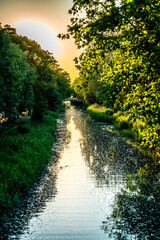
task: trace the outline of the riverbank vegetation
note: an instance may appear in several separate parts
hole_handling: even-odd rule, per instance
[[[56,126],[56,118],[59,112],[62,108],[62,104],[63,98],[69,97],[71,92],[69,75],[62,69],[61,69],[53,55],[47,51],[43,50],[37,42],[17,34],[15,29],[6,24],[4,27],[0,26],[0,114],[1,129],[0,138],[0,215],[2,216],[6,210],[11,208],[18,203],[27,192],[33,183],[42,172],[51,156],[51,148],[55,138]]]
[[[113,110],[109,108],[107,108],[104,106],[96,104],[94,104],[89,106],[88,105],[87,110],[93,118],[99,121],[104,122],[113,123]]]
[[[127,129],[131,127],[133,136],[141,142],[142,146],[160,151],[160,61],[159,54],[160,56],[159,12],[159,0],[152,1],[148,0],[142,1],[124,0],[118,5],[116,1],[101,1],[97,0],[93,1],[84,0],[78,1],[74,0],[72,8],[69,10],[69,14],[73,15],[71,19],[71,23],[68,27],[67,34],[59,34],[60,39],[74,37],[78,48],[84,49],[80,57],[74,60],[79,70],[79,77],[73,82],[73,88],[78,98],[89,104],[97,103],[114,112],[113,117],[117,127]],[[102,108],[99,113],[94,109],[91,115],[102,115]],[[104,119],[110,119],[110,115],[105,114]],[[83,11],[83,18],[79,13]]]
[[[142,130],[145,126],[145,123],[139,119],[136,119],[136,121],[133,121],[128,113],[129,112],[124,112],[120,111],[114,112],[113,109],[107,108],[101,105],[95,104],[88,106],[87,110],[91,116],[93,118],[101,122],[111,123],[125,136],[130,138],[134,138],[136,141],[141,142],[141,136],[140,134]]]
[[[31,186],[34,182],[40,176],[42,172],[45,168],[51,156],[51,148],[55,139],[56,125],[56,118],[59,114],[49,111],[47,111],[44,116],[42,121],[29,121],[22,125],[13,128],[0,134],[0,173],[1,178],[0,187],[0,216],[4,215],[4,212],[19,203],[22,198],[27,192]]]
[[[62,103],[63,98],[70,96],[70,78],[67,72],[60,68],[60,67],[52,53],[44,50],[41,47],[38,43],[24,36],[21,36],[16,33],[16,30],[8,25],[3,26],[5,27],[0,27],[0,42],[1,46],[0,53],[0,63],[1,67],[0,80],[0,111],[2,120],[7,118],[8,123],[16,120],[22,112],[29,112],[34,120],[39,120],[43,118],[43,114],[46,110],[50,110],[54,111],[58,110]]]

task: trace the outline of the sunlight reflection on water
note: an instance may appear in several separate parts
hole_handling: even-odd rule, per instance
[[[106,234],[102,231],[100,227],[106,216],[106,212],[110,213],[111,209],[110,204],[113,202],[116,189],[114,185],[109,187],[103,184],[98,188],[93,174],[87,166],[85,160],[85,156],[83,156],[80,144],[83,139],[82,133],[76,126],[72,115],[68,121],[67,128],[70,133],[71,138],[69,143],[63,150],[56,166],[58,173],[56,182],[57,194],[51,201],[47,202],[45,210],[36,217],[32,218],[29,224],[29,227],[21,237],[21,239],[69,239],[80,240],[84,239],[87,240],[106,239]]]
[[[133,174],[138,170],[139,162],[142,158],[141,154],[135,149],[123,141],[119,136],[114,133],[104,130],[104,125],[100,125],[91,120],[84,112],[71,106],[66,112],[58,121],[58,133],[57,142],[53,148],[53,159],[49,168],[49,173],[44,176],[39,186],[27,204],[26,209],[22,211],[20,220],[14,221],[14,229],[9,235],[8,239],[35,240],[63,240],[67,239],[80,240],[100,240],[109,239],[116,240],[115,236],[109,236],[106,226],[102,226],[108,216],[109,218],[114,208],[115,195],[124,187],[124,182],[129,172]],[[130,235],[128,239],[135,240],[134,235]]]

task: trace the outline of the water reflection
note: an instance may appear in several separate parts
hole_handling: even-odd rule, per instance
[[[58,172],[55,166],[54,171],[51,167],[55,161],[55,163],[59,159],[61,151],[62,151],[65,145],[67,145],[70,138],[69,134],[66,128],[66,120],[62,114],[58,122],[58,128],[57,141],[52,150],[53,154],[48,171],[46,170],[43,175],[32,187],[32,188],[26,197],[24,198],[22,203],[18,206],[14,215],[10,212],[1,219],[0,226],[0,239],[20,239],[20,237],[28,227],[30,220],[35,217],[40,213],[44,211],[46,206],[47,202],[53,201],[53,200],[57,193],[56,182]]]
[[[18,208],[17,206],[17,211],[13,216],[11,212],[8,216],[5,216],[5,219],[1,219],[0,228],[0,239],[19,239],[19,236],[25,231],[23,230],[27,228],[28,223],[32,217],[36,216],[37,215],[45,209],[46,203],[48,201],[56,195],[56,188],[55,183],[56,175],[50,175],[49,173],[43,177],[43,181],[42,182],[38,184],[38,188],[37,189],[36,183],[32,190],[27,198],[23,200],[23,202]]]
[[[116,133],[104,130],[104,126],[100,126],[92,120],[87,116],[82,116],[86,118],[84,122],[82,117],[80,117],[82,114],[85,115],[83,112],[77,111],[73,111],[73,118],[75,122],[76,126],[82,133],[82,138],[80,143],[81,149],[87,165],[90,169],[92,173],[94,178],[96,178],[97,182],[97,186],[100,186],[104,184],[111,185],[115,184],[115,185],[120,183],[124,180],[128,173],[135,173],[139,166],[144,165],[147,160],[144,157],[142,153],[141,153],[131,145],[127,143],[120,137]]]
[[[160,184],[160,164],[152,162],[147,164],[143,167],[138,170],[137,173],[133,175],[129,175],[126,185],[116,197],[114,205],[112,214],[103,225],[102,229],[106,232],[109,232],[111,236],[117,239],[122,240],[126,239],[139,240],[145,239],[146,240],[156,240],[160,239]]]
[[[58,141],[53,150],[53,159],[49,167],[49,173],[45,175],[37,189],[32,195],[32,199],[26,203],[22,209],[19,220],[8,221],[8,227],[4,228],[9,232],[5,235],[8,239],[37,240],[63,240],[67,239],[72,240],[105,240],[110,238],[114,240],[117,233],[126,231],[124,229],[118,230],[122,224],[123,227],[127,221],[126,229],[130,229],[129,224],[132,220],[128,220],[126,216],[129,214],[130,205],[134,212],[139,212],[139,209],[144,204],[143,200],[139,206],[134,197],[137,196],[136,199],[143,199],[142,194],[144,186],[141,189],[137,179],[142,178],[142,174],[136,171],[142,166],[141,170],[145,169],[146,160],[141,153],[130,145],[126,143],[115,133],[105,130],[104,126],[99,125],[92,120],[82,111],[75,108],[71,107],[59,121],[58,137]],[[127,178],[128,174],[131,176],[125,188],[124,182]],[[132,239],[133,231],[130,230],[127,235]],[[108,221],[105,221],[101,230],[101,224],[108,217]],[[119,239],[124,239],[125,235],[121,235]],[[126,189],[119,194],[121,188]],[[135,201],[139,207],[134,207]],[[137,185],[139,189],[135,195]],[[151,196],[147,199],[154,199]],[[136,213],[138,218],[141,216]],[[117,218],[119,221],[118,226],[117,224]],[[116,230],[116,234],[112,233]]]
[[[108,203],[113,201],[115,193],[114,192],[114,187],[109,189],[108,195],[107,196],[105,190],[105,185],[100,188],[96,188],[96,181],[86,165],[85,158],[81,153],[82,134],[79,128],[76,127],[76,122],[73,115],[79,112],[76,109],[72,108],[66,111],[67,128],[70,135],[70,139],[68,144],[61,153],[57,162],[56,167],[57,172],[56,185],[57,191],[56,196],[47,203],[43,212],[32,218],[29,223],[28,229],[26,229],[20,239],[35,239],[58,240],[58,239],[91,240],[102,240],[106,239],[106,235],[100,228],[101,221],[106,215],[106,209],[110,210]],[[81,124],[86,119],[81,112],[77,116]],[[50,168],[54,173],[55,167],[53,164]]]

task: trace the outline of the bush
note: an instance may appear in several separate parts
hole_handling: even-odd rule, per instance
[[[97,120],[98,121],[110,123],[112,123],[113,119],[112,114],[113,116],[113,110],[109,108],[107,108],[97,104],[94,104],[90,106],[87,109],[87,110],[93,118]]]
[[[23,135],[24,134],[25,134],[29,133],[30,129],[30,128],[29,124],[24,124],[26,125],[21,125],[17,128],[17,132]]]
[[[130,127],[130,123],[129,119],[130,117],[127,112],[125,113],[124,113],[120,111],[119,111],[115,113],[114,112],[113,117],[115,124],[116,127],[121,130],[122,129],[128,129]],[[125,115],[126,113],[126,117]]]
[[[55,118],[58,118],[59,115],[58,112],[55,112],[47,110],[45,113],[45,115],[49,115]]]
[[[62,97],[60,93],[59,93],[55,87],[50,86],[46,89],[45,96],[46,97],[48,104],[48,110],[55,111],[56,111],[61,107],[62,103]]]
[[[116,119],[116,124],[115,124],[118,129],[128,129],[129,128],[129,124],[128,117],[122,116],[118,116]]]
[[[117,111],[117,112],[113,114],[113,120],[116,121],[116,119],[120,116],[124,114],[120,111]]]
[[[123,135],[129,138],[133,138],[134,136],[131,129],[122,129],[122,131]]]

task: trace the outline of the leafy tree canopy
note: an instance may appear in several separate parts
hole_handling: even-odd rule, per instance
[[[79,78],[75,80],[73,87],[78,96],[88,103],[99,102],[103,103],[106,107],[111,107],[116,111],[122,110],[127,112],[133,122],[139,120],[145,123],[143,129],[139,128],[138,133],[144,146],[155,147],[160,149],[160,124],[159,126],[160,118],[160,57],[160,27],[160,5],[159,0],[122,0],[120,5],[117,5],[115,0],[92,0],[73,0],[73,5],[69,12],[71,16],[71,22],[67,29],[67,34],[59,34],[60,39],[66,39],[73,37],[78,48],[84,48],[83,53],[75,61],[76,65],[79,70]]]
[[[28,109],[30,112],[33,107],[33,114],[35,119],[39,119],[43,117],[43,112],[48,109],[57,109],[61,105],[62,99],[67,97],[71,93],[70,86],[70,78],[68,73],[61,69],[58,63],[52,54],[48,51],[43,50],[37,42],[27,38],[28,37],[17,35],[16,30],[8,25],[4,25],[6,26],[0,28],[1,40],[2,44],[0,61],[2,62],[3,68],[2,68],[0,81],[3,87],[4,84],[8,92],[9,97],[5,99],[12,98],[8,104],[10,110],[9,111],[6,116],[14,115],[14,119],[17,117],[18,113]],[[1,111],[5,108],[5,113],[7,108],[6,102],[2,101],[2,103],[0,107]],[[15,106],[10,106],[12,101],[14,102]],[[3,94],[2,87],[1,89],[3,95]],[[14,97],[15,101],[13,101]]]

